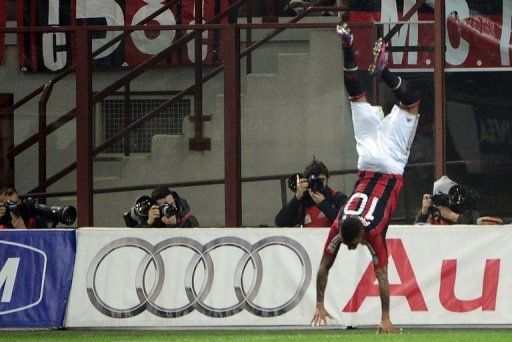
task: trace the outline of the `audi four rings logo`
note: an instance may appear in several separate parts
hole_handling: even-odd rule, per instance
[[[280,236],[271,236],[252,244],[243,239],[236,237],[222,237],[215,239],[204,245],[193,239],[184,237],[177,237],[164,240],[154,245],[142,239],[130,237],[113,241],[102,248],[94,258],[88,269],[86,283],[88,296],[92,304],[104,315],[115,318],[126,318],[136,316],[146,310],[157,316],[165,318],[174,318],[183,316],[195,310],[207,316],[214,317],[228,317],[245,310],[257,316],[264,317],[272,317],[281,315],[293,309],[302,299],[310,284],[312,271],[310,259],[304,247],[299,243],[291,238]],[[114,308],[101,299],[96,288],[96,275],[100,265],[111,252],[124,247],[137,247],[146,253],[137,268],[135,283],[138,304],[128,308]],[[271,246],[279,246],[288,248],[297,256],[301,264],[301,280],[296,290],[288,301],[281,305],[274,307],[263,307],[254,303],[262,282],[263,268],[261,258],[259,254],[261,250]],[[215,249],[224,246],[236,247],[244,252],[235,269],[234,291],[238,302],[232,306],[219,308],[207,305],[205,301],[212,287],[214,276],[214,266],[210,253]],[[189,303],[183,306],[174,308],[166,308],[154,303],[161,294],[165,276],[165,268],[161,253],[171,247],[186,247],[196,253],[189,262],[185,274],[185,290]],[[145,276],[150,264],[155,265],[155,281],[149,292],[146,286]],[[197,267],[202,262],[204,269],[204,278],[202,286],[198,291],[194,284],[195,275]],[[243,283],[244,273],[249,262],[254,270],[252,283],[248,290]]]

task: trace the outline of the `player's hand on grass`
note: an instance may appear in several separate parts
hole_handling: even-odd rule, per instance
[[[397,331],[392,324],[389,318],[383,318],[381,321],[381,322],[377,331],[377,334],[392,334],[397,333]]]
[[[326,310],[324,306],[323,302],[317,302],[316,309],[313,317],[310,323],[311,327],[316,327],[324,325],[327,325],[327,318],[333,318]]]

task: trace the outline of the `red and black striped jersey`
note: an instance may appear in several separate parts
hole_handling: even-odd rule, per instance
[[[359,171],[357,180],[355,184],[354,189],[345,207],[341,209],[339,217],[333,224],[330,231],[329,236],[324,247],[324,253],[331,255],[336,255],[341,243],[341,237],[339,233],[338,219],[344,219],[347,215],[354,216],[358,216],[363,223],[365,230],[365,240],[369,243],[376,269],[386,266],[388,261],[388,257],[385,238],[391,215],[396,209],[398,201],[398,197],[403,184],[403,180],[402,175],[386,174],[368,171]]]

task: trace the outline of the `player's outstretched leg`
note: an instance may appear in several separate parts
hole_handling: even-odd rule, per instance
[[[344,23],[336,26],[336,33],[341,37],[344,60],[344,80],[346,89],[349,95],[350,101],[366,101],[365,93],[362,88],[357,72],[358,69],[352,45],[354,38],[348,26]]]
[[[419,105],[419,99],[417,94],[412,90],[408,88],[406,82],[389,70],[387,66],[386,51],[386,42],[384,42],[382,38],[379,38],[375,44],[373,51],[373,64],[370,65],[369,72],[374,75],[378,76],[385,81],[385,82],[399,100],[402,106],[408,109],[414,108]]]

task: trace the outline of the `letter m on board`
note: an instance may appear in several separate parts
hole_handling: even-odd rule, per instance
[[[19,265],[20,258],[9,258],[0,270],[0,302],[5,303],[10,302],[11,300],[15,282]]]

